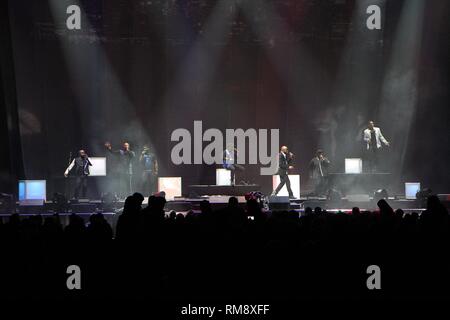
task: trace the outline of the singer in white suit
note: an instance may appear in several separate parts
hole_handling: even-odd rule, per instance
[[[369,172],[377,172],[378,167],[379,151],[383,146],[383,145],[388,146],[390,145],[381,132],[381,130],[379,127],[375,127],[373,121],[369,121],[368,126],[364,131],[363,136],[364,140],[366,144],[368,167]]]

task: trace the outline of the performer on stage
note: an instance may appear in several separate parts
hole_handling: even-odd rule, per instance
[[[106,141],[105,146],[110,153],[116,155],[120,157],[120,167],[118,171],[119,174],[120,194],[123,198],[124,197],[132,193],[132,188],[133,166],[133,160],[135,157],[135,152],[130,150],[130,144],[127,142],[123,142],[122,149],[118,150],[112,150],[111,143],[107,142]]]
[[[65,171],[64,176],[68,177],[69,173],[71,170],[76,177],[74,196],[76,200],[79,196],[81,191],[82,198],[86,198],[87,188],[87,177],[90,175],[89,166],[93,166],[92,165],[86,153],[82,148],[78,153],[77,157],[73,159]]]
[[[314,193],[316,196],[320,196],[324,194],[327,190],[328,186],[328,169],[331,163],[325,156],[323,150],[319,149],[316,153],[315,157],[310,161],[309,168],[310,178],[314,184]]]
[[[278,174],[280,177],[280,182],[276,189],[273,191],[272,195],[277,195],[286,183],[287,191],[288,189],[289,198],[295,198],[291,189],[290,180],[288,174],[288,170],[292,170],[293,168],[292,164],[294,155],[289,151],[287,146],[282,146],[280,150],[279,157],[279,165]]]
[[[235,156],[237,156],[237,150],[232,143],[231,145],[230,143],[224,151],[223,156],[223,168],[231,171],[231,184],[235,186],[235,182],[236,170],[244,171],[246,169],[241,165],[235,163]]]
[[[146,195],[153,195],[156,191],[156,184],[158,172],[158,163],[156,158],[154,154],[150,152],[149,146],[144,145],[143,150],[140,156],[139,160],[142,167],[141,184],[141,191]]]
[[[378,168],[378,164],[379,152],[382,147],[382,144],[389,146],[389,142],[383,136],[379,127],[375,127],[373,121],[369,121],[368,128],[364,130],[363,138],[366,143],[366,156],[368,164],[368,168],[369,172],[377,172]]]

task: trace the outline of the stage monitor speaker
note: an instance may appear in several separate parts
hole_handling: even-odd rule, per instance
[[[288,196],[270,196],[269,199],[269,209],[272,210],[289,210],[290,208],[290,201]]]

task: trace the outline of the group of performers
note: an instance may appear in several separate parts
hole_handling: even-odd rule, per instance
[[[323,150],[319,149],[309,163],[309,179],[313,182],[315,195],[322,195],[327,189],[327,183],[328,169],[331,163],[325,156]],[[294,199],[294,197],[289,177],[289,170],[294,169],[293,162],[294,158],[294,154],[289,151],[287,146],[282,146],[279,155],[279,166],[277,174],[280,176],[280,182],[271,195],[276,196],[285,185],[288,192],[289,198]]]
[[[363,139],[365,143],[365,160],[367,163],[367,172],[372,173],[378,172],[379,153],[383,145],[389,147],[390,143],[385,138],[382,133],[380,128],[375,126],[374,121],[369,121],[367,127],[363,132]],[[309,177],[313,184],[314,188],[313,194],[317,196],[325,195],[328,189],[328,172],[331,162],[326,158],[323,150],[319,149],[309,163]],[[277,173],[280,177],[280,182],[276,189],[271,193],[276,196],[285,184],[288,191],[289,198],[294,198],[289,178],[288,172],[294,168],[293,163],[294,155],[289,151],[287,145],[280,148],[279,159],[279,168]]]
[[[117,158],[117,165],[112,175],[115,180],[119,197],[125,197],[133,192],[134,160],[137,154],[130,149],[130,143],[124,142],[121,149],[114,150],[110,142],[106,142],[105,147],[108,153]],[[92,164],[85,150],[79,150],[77,156],[71,161],[64,174],[67,178],[71,173],[75,178],[74,198],[78,199],[80,196],[85,199],[87,192],[87,178],[90,173],[89,168]],[[140,170],[140,190],[146,194],[151,194],[156,192],[156,187],[158,171],[158,163],[154,154],[150,152],[150,148],[145,144],[139,158]]]
[[[112,155],[118,157],[119,161],[115,175],[119,185],[119,192],[121,196],[125,196],[133,192],[133,178],[134,174],[133,167],[134,159],[136,156],[135,152],[131,150],[129,142],[124,142],[121,149],[113,150],[111,143],[106,142],[105,145],[107,151]],[[377,172],[379,155],[380,150],[384,145],[389,147],[389,143],[384,137],[381,132],[380,128],[375,126],[373,121],[369,121],[367,128],[363,131],[363,138],[365,145],[367,167],[369,172]],[[66,178],[71,173],[76,177],[75,182],[74,198],[82,197],[85,198],[87,191],[87,178],[90,173],[89,168],[92,164],[85,150],[79,150],[77,157],[71,161],[64,174]],[[313,182],[314,190],[314,194],[318,196],[324,195],[328,188],[328,171],[331,164],[330,160],[326,157],[324,151],[319,149],[309,163],[309,179]],[[139,160],[141,172],[140,184],[142,193],[149,194],[156,192],[156,185],[158,173],[158,163],[154,154],[150,152],[149,147],[145,145],[140,155]],[[289,173],[293,168],[294,154],[290,152],[287,146],[282,146],[278,158],[278,169],[277,173],[280,177],[280,183],[272,193],[275,197],[285,185],[290,198],[294,198],[289,177]],[[235,185],[236,171],[242,171],[246,169],[234,161],[237,151],[234,145],[228,145],[223,154],[223,168],[231,171],[231,184]]]

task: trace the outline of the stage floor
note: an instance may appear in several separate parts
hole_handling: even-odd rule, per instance
[[[51,201],[47,201],[41,205],[21,205],[18,202],[14,211],[24,216],[40,214],[43,215],[52,215],[57,212],[61,215],[69,215],[73,213],[84,215],[89,215],[100,211],[106,215],[115,215],[121,212],[124,202],[123,200],[107,204],[101,202],[101,200],[89,200],[81,200],[77,203],[69,203],[66,210],[58,210],[57,205]],[[303,197],[299,199],[289,200],[289,203],[286,202],[284,208],[302,213],[304,212],[306,207],[314,208],[319,207],[330,212],[351,212],[353,207],[359,207],[361,211],[366,210],[377,210],[376,200],[369,198],[362,199],[347,197],[332,201],[325,198],[313,197]],[[178,197],[172,200],[167,201],[165,211],[169,212],[173,211],[184,214],[190,211],[196,212],[200,212],[200,203],[205,200],[210,201],[213,210],[217,210],[226,207],[230,196],[226,195],[216,195],[193,198]],[[386,200],[395,209],[401,209],[406,212],[420,212],[424,210],[423,201],[402,199],[391,197]],[[237,196],[240,207],[245,208],[246,201],[244,196]],[[0,213],[0,218],[8,217],[11,213]],[[144,198],[143,207],[147,205],[148,198]]]

